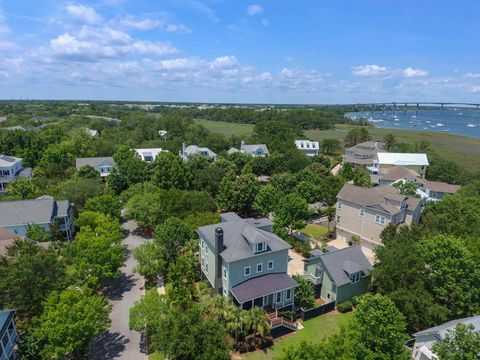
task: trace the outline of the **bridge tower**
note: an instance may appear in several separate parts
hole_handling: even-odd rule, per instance
[[[396,113],[396,104],[397,103],[393,102],[393,115],[397,114]]]
[[[440,119],[442,122],[443,118],[443,113],[444,107],[444,103],[441,104],[441,110]]]
[[[419,115],[418,114],[419,107],[419,103],[417,103],[416,106],[415,116]]]
[[[407,103],[405,103],[404,112],[405,115],[407,111]]]
[[[386,106],[385,102],[382,106],[382,115],[384,115],[386,110]]]

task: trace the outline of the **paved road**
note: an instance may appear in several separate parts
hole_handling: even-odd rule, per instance
[[[137,263],[130,252],[145,241],[146,239],[136,234],[137,224],[133,221],[128,221],[121,226],[129,235],[123,240],[123,244],[127,246],[127,257],[124,266],[120,269],[121,275],[103,292],[109,299],[113,307],[110,316],[112,323],[109,329],[98,336],[94,341],[92,345],[90,358],[93,360],[107,359],[142,360],[146,360],[144,339],[139,332],[129,330],[128,324],[129,318],[129,309],[133,306],[134,302],[140,299],[143,294],[144,288],[144,279],[138,273],[134,273],[133,270]]]

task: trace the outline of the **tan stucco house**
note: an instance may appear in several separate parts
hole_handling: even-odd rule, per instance
[[[347,243],[352,240],[352,236],[358,237],[362,246],[372,249],[381,243],[380,234],[387,225],[392,224],[398,225],[403,224],[408,225],[419,222],[422,202],[421,198],[411,197],[400,194],[399,190],[391,185],[386,185],[370,188],[365,188],[347,183],[337,195],[336,212],[336,227],[337,239],[343,240]]]

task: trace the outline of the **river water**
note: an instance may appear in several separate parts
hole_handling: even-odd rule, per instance
[[[392,111],[356,112],[348,113],[347,116],[353,119],[362,118],[366,118],[369,124],[383,128],[424,131],[443,132],[471,137],[480,138],[480,111],[469,109],[450,109],[442,111],[436,110],[419,110],[418,112],[410,110],[405,111],[403,110]]]

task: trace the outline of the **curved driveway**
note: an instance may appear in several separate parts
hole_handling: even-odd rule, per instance
[[[98,336],[93,342],[91,347],[90,358],[93,360],[125,359],[123,360],[144,360],[148,357],[145,354],[145,345],[143,336],[138,332],[130,330],[128,325],[129,319],[129,309],[133,306],[134,302],[140,299],[144,292],[144,281],[143,277],[133,271],[137,263],[132,254],[133,249],[145,242],[145,238],[137,234],[137,224],[133,221],[128,221],[122,225],[122,229],[128,234],[122,242],[126,247],[127,255],[124,266],[120,268],[121,275],[104,290],[104,295],[108,297],[112,306],[112,310],[110,316],[112,323],[109,329]]]

